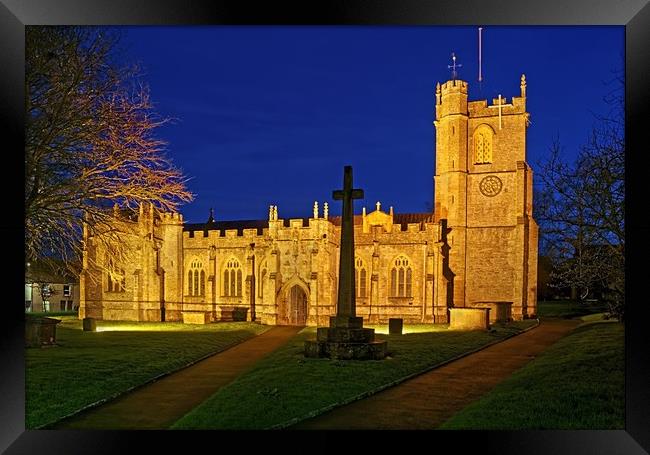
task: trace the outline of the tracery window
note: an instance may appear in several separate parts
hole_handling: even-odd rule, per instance
[[[223,296],[242,296],[242,272],[240,263],[236,258],[231,258],[226,263],[223,272],[224,279],[223,280]]]
[[[406,256],[401,255],[394,260],[391,270],[391,290],[390,295],[393,297],[412,297],[412,269],[410,265],[410,261]]]
[[[195,258],[190,265],[190,269],[188,272],[188,295],[195,296],[205,296],[205,271],[202,262]]]
[[[474,134],[474,164],[482,164],[491,163],[493,159],[493,141],[494,131],[487,125],[482,123],[476,130]]]
[[[367,297],[367,270],[366,266],[364,262],[361,258],[355,258],[355,285],[357,297]]]
[[[125,292],[126,288],[126,274],[124,269],[115,266],[112,257],[107,260],[108,265],[106,273],[107,273],[107,292]]]

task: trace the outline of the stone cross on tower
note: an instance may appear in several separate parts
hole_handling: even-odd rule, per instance
[[[504,103],[505,99],[502,98],[501,94],[499,94],[498,97],[498,101],[497,105],[489,106],[489,108],[498,108],[499,114],[499,128],[501,131],[502,127],[502,108],[506,106],[511,106],[511,104],[506,104]]]
[[[337,316],[352,317],[356,317],[354,272],[354,245],[353,200],[364,198],[364,191],[360,189],[353,189],[352,166],[345,166],[344,171],[344,185],[343,190],[337,190],[333,191],[333,196],[334,200],[343,200],[340,254],[338,295],[337,310]]]

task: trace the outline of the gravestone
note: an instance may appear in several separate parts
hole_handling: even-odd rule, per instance
[[[490,308],[489,320],[490,324],[497,323],[507,323],[512,321],[512,302],[502,301],[477,301],[470,304],[472,308]]]
[[[403,330],[403,319],[401,318],[389,318],[389,334],[396,334],[401,335]]]
[[[354,237],[353,214],[353,200],[363,198],[363,189],[353,189],[352,180],[352,166],[344,166],[344,188],[333,192],[334,200],[343,200],[340,251],[338,297],[335,316],[330,317],[330,328],[325,327],[317,329],[317,339],[305,341],[305,357],[325,357],[349,360],[383,359],[386,355],[387,347],[386,341],[375,341],[374,329],[363,328],[363,318],[356,316],[354,269]]]
[[[61,320],[45,317],[26,317],[25,324],[25,345],[29,347],[56,346],[56,325],[61,322]]]
[[[489,330],[490,326],[489,318],[490,308],[450,308],[450,321],[449,330]]]
[[[95,332],[96,330],[96,318],[87,317],[82,320],[83,331],[88,331]]]

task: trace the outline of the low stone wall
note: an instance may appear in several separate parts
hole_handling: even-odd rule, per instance
[[[215,313],[215,321],[246,321],[250,317],[249,312],[249,308],[244,306],[227,306],[218,306]]]
[[[450,308],[450,330],[488,330],[490,323],[490,308]]]

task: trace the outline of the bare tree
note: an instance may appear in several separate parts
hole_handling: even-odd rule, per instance
[[[587,142],[581,149],[574,163],[567,163],[563,158],[562,148],[558,140],[552,144],[550,158],[542,165],[539,173],[544,189],[538,202],[538,218],[545,244],[554,262],[554,267],[551,278],[555,287],[577,287],[579,297],[584,300],[591,289],[600,288],[603,292],[611,314],[622,320],[624,316],[624,275],[625,253],[624,192],[624,163],[625,151],[622,83],[606,98],[612,108],[608,116],[599,119]]]
[[[142,202],[152,203],[157,209],[174,210],[181,203],[190,201],[193,196],[186,188],[186,180],[165,154],[165,142],[156,137],[156,129],[169,120],[156,113],[147,88],[141,81],[136,67],[122,67],[114,57],[119,35],[109,29],[92,27],[31,27],[26,27],[26,54],[25,109],[26,113],[25,154],[25,261],[54,257],[64,260],[65,264],[78,269],[82,248],[82,227],[84,223],[89,234],[103,239],[115,249],[119,244],[110,206],[117,204],[124,209],[134,210]]]

